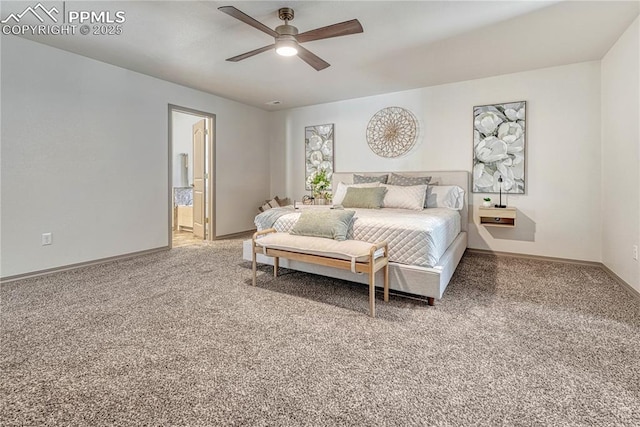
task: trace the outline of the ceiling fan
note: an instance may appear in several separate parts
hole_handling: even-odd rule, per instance
[[[260,22],[232,6],[224,6],[217,9],[275,38],[274,43],[227,59],[226,61],[237,62],[269,50],[275,48],[276,52],[283,56],[297,56],[318,71],[326,68],[331,65],[299,44],[306,42],[354,34],[364,32],[359,20],[355,19],[319,28],[299,34],[297,28],[288,24],[294,17],[294,10],[287,7],[278,10],[278,17],[286,23],[277,27],[273,30]]]

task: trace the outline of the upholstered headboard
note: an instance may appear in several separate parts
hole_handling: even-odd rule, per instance
[[[414,172],[396,171],[394,172],[400,174],[410,176],[432,176],[431,182],[440,185],[456,185],[460,187],[465,191],[464,206],[460,211],[461,219],[461,230],[468,231],[469,214],[468,212],[470,193],[470,176],[468,171],[418,171]],[[332,178],[332,188],[336,189],[338,181],[347,184],[353,183],[353,173],[366,176],[373,176],[392,173],[392,170],[387,172],[334,172]]]

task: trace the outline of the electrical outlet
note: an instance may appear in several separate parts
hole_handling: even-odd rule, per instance
[[[42,236],[42,244],[43,246],[52,244],[52,233],[43,233]]]
[[[634,245],[633,248],[633,259],[637,261],[638,259],[638,245]]]

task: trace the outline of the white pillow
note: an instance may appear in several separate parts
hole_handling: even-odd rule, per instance
[[[416,210],[422,210],[424,206],[427,188],[427,185],[402,186],[383,184],[380,185],[388,189],[384,197],[383,206],[386,208],[396,208]]]
[[[332,202],[335,205],[341,205],[347,192],[347,188],[351,187],[360,188],[371,188],[380,186],[379,182],[366,183],[354,184],[346,184],[342,182],[339,182],[335,191],[333,195]]]
[[[429,185],[428,195],[426,203],[428,208],[432,208],[443,207],[457,210],[461,210],[464,205],[464,190],[458,186],[441,186]]]

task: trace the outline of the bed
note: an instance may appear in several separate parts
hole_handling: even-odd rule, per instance
[[[432,303],[434,299],[441,299],[446,288],[467,246],[469,181],[469,173],[465,171],[421,171],[417,172],[396,172],[405,176],[431,176],[431,182],[441,186],[459,186],[464,192],[460,211],[442,207],[414,210],[386,208],[378,209],[353,209],[357,212],[348,238],[370,242],[385,240],[389,243],[389,286],[392,291],[428,299]],[[320,265],[312,265],[297,261],[282,260],[281,267],[367,284],[368,280],[365,276]],[[290,231],[300,214],[300,210],[293,210],[278,217],[272,226],[278,231]],[[334,173],[332,178],[334,191],[339,183],[352,184],[354,173]],[[243,259],[251,260],[251,239],[243,243]],[[354,172],[365,177],[376,176],[392,172],[376,172],[364,173]],[[271,258],[258,255],[257,262],[271,264]],[[376,277],[377,282],[382,284],[382,277]]]

